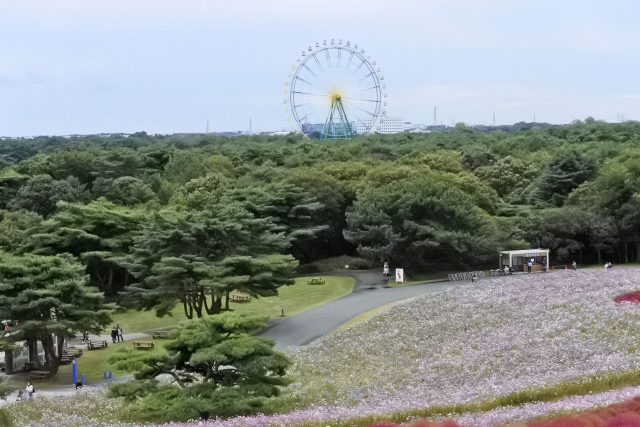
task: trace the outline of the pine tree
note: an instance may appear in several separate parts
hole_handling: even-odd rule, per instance
[[[206,413],[212,417],[225,417],[255,413],[264,403],[264,399],[279,395],[279,388],[288,384],[285,374],[290,362],[284,354],[273,350],[274,341],[249,335],[252,331],[264,327],[266,319],[255,316],[240,315],[235,313],[225,313],[190,322],[186,322],[172,332],[171,340],[165,347],[169,354],[157,355],[147,355],[131,349],[122,349],[109,359],[109,363],[113,363],[120,369],[136,371],[135,380],[121,384],[115,384],[110,387],[110,397],[124,397],[132,401],[137,401],[143,417],[154,419],[186,420],[199,418],[200,414]],[[172,383],[161,384],[155,379],[161,375],[170,375],[173,379]]]
[[[118,206],[102,198],[87,205],[63,203],[58,204],[58,212],[38,226],[31,229],[27,245],[28,250],[36,254],[51,255],[62,253],[69,253],[87,263],[87,272],[90,276],[92,284],[108,295],[114,295],[128,285],[131,278],[126,269],[115,260],[127,254],[132,243],[134,233],[146,219],[147,215],[140,211]]]
[[[38,369],[57,373],[62,355],[64,340],[76,336],[81,330],[99,334],[110,321],[110,307],[103,302],[103,294],[87,286],[88,279],[84,272],[84,266],[68,255],[44,256],[31,254],[15,255],[0,251],[0,318],[18,321],[18,325],[0,334],[0,343],[6,346],[21,341],[29,343],[41,342],[45,357],[45,362],[35,361]]]
[[[277,287],[293,283],[293,270],[298,263],[290,256],[281,254],[288,244],[280,229],[268,219],[257,218],[239,206],[238,205],[214,206],[203,212],[180,212],[168,210],[156,215],[153,221],[135,237],[131,255],[119,258],[120,265],[126,267],[139,282],[127,287],[127,292],[140,307],[156,310],[159,316],[168,314],[176,303],[181,303],[188,318],[221,313],[224,297],[228,304],[228,294],[234,290],[241,290],[255,297],[277,295]]]

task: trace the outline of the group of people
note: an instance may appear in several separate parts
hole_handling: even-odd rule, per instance
[[[113,343],[124,341],[123,333],[122,328],[118,325],[114,326],[111,331],[111,335]],[[84,331],[83,337],[82,341],[83,343],[90,342],[89,333],[88,331]]]
[[[610,262],[606,263],[604,266],[605,270],[611,270],[612,268],[612,263]]]
[[[122,328],[118,325],[114,326],[111,331],[111,335],[113,342],[114,343],[124,341]]]

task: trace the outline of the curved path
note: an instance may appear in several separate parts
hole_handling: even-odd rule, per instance
[[[353,292],[343,297],[293,316],[278,320],[256,335],[276,339],[276,348],[280,350],[295,347],[304,346],[337,328],[344,323],[359,315],[383,305],[469,282],[444,282],[420,284],[398,287],[387,286],[388,278],[377,272],[363,272],[352,275],[356,280]]]

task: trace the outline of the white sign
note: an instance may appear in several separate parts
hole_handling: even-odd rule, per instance
[[[401,282],[399,283],[404,283],[404,272],[402,268],[396,268],[396,283]]]

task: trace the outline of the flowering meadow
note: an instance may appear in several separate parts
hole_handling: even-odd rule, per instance
[[[535,419],[542,412],[552,407],[561,408],[561,412],[568,412],[570,408],[574,410],[584,407],[591,407],[595,404],[602,405],[608,400],[613,399],[617,401],[625,394],[638,392],[637,387],[622,393],[607,392],[599,396],[588,396],[578,399],[563,399],[559,402],[523,405],[529,408],[511,408],[477,416],[460,417],[456,419],[438,420],[418,420],[404,426],[409,427],[444,427],[499,426],[506,422],[524,427],[640,427],[640,396],[633,397],[622,402],[570,414],[552,416],[541,419]],[[399,425],[391,422],[377,422],[367,427],[399,427]],[[525,425],[524,421],[528,421]]]
[[[424,295],[380,313],[367,321],[316,340],[308,346],[289,352],[295,363],[292,372],[295,382],[270,403],[269,414],[199,423],[206,427],[310,426],[314,427],[364,425],[379,420],[403,421],[425,417],[455,418],[464,426],[485,427],[508,422],[522,422],[531,418],[615,403],[640,395],[640,305],[627,302],[615,303],[614,297],[640,289],[640,269],[618,268],[610,271],[587,270],[493,278]],[[82,403],[84,396],[75,401],[50,403],[42,425],[49,427],[125,425],[117,422],[119,412],[126,412],[125,404],[111,399],[96,398],[90,403]],[[63,416],[82,413],[88,407],[102,411],[105,405],[114,405],[101,417],[103,424],[73,424],[63,420]],[[22,427],[30,417],[25,411],[17,410],[22,404],[8,409]],[[193,424],[175,423],[167,425],[178,427]]]

